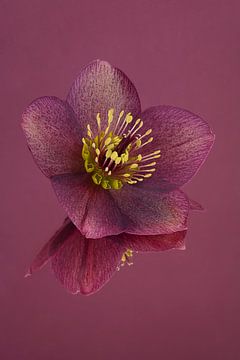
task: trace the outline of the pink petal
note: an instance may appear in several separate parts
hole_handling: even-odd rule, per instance
[[[121,261],[122,256],[124,251],[125,250],[123,246],[118,240],[117,235],[116,237],[97,239],[85,239],[85,251],[84,260],[82,266],[80,285],[80,290],[82,294],[90,294],[98,291],[101,287],[107,283],[116,271]]]
[[[49,177],[54,175],[81,171],[82,157],[81,153],[82,147],[81,139],[82,135],[74,113],[70,106],[65,102],[55,97],[42,97],[30,104],[23,114],[23,119],[22,126],[27,139],[28,145],[37,164],[45,175]]]
[[[57,278],[63,285],[66,289],[72,293],[76,293],[80,292],[86,295],[93,294],[106,284],[110,279],[112,277],[121,261],[121,259],[124,249],[120,243],[116,240],[109,238],[96,239],[96,240],[84,238],[76,228],[75,231],[71,237],[63,245],[52,259],[52,267]]]
[[[96,129],[96,117],[97,113],[100,113],[102,122],[102,128],[106,127],[107,123],[107,112],[110,108],[114,108],[116,114],[118,115],[121,110],[132,113],[135,118],[141,111],[140,101],[135,87],[125,74],[120,70],[111,66],[107,61],[96,60],[84,67],[74,82],[69,92],[67,100],[76,113],[78,120],[82,127],[86,128],[86,124],[89,124],[94,132]]]
[[[185,247],[184,239],[186,235],[186,231],[176,232],[171,234],[151,235],[135,235],[123,233],[119,237],[123,243],[126,248],[134,251],[143,252],[162,251],[172,249],[178,249],[182,250],[186,248]]]
[[[138,185],[126,185],[120,190],[111,193],[116,202],[116,203],[122,214],[126,216],[129,220],[125,230],[127,233],[143,235],[168,234],[174,232],[181,231],[186,229],[186,224],[189,208],[189,204],[187,196],[182,191],[178,190],[167,193],[162,193],[159,191],[150,190],[141,186],[142,184]]]
[[[126,185],[120,190],[105,190],[91,182],[87,173],[85,176],[77,175],[64,175],[51,178],[52,184],[59,201],[72,221],[85,237],[90,238],[100,238],[106,236],[116,235],[123,232],[149,235],[162,234],[185,230],[189,207],[189,203],[185,194],[180,191],[176,191],[169,193],[163,193],[146,189],[136,185]]]
[[[72,221],[85,237],[90,238],[99,238],[110,235],[114,235],[123,232],[126,227],[127,220],[116,205],[109,191],[102,189],[101,187],[94,184],[88,174],[84,175],[70,175],[56,176],[51,179],[53,187],[60,203],[63,207]]]
[[[51,257],[55,255],[55,254],[68,238],[71,235],[75,228],[71,221],[68,220],[70,219],[66,219],[63,224],[60,228],[43,247],[39,253],[38,253],[27,272],[26,276],[30,276],[33,272],[40,269],[48,262]]]
[[[142,113],[141,117],[144,122],[144,127],[153,129],[152,134],[154,138],[153,142],[143,148],[146,152],[150,152],[161,149],[161,156],[157,161],[157,170],[150,180],[144,181],[143,186],[153,187],[154,188],[158,187],[165,191],[172,190],[178,188],[187,182],[193,177],[205,160],[214,142],[214,136],[206,122],[198,116],[186,110],[170,106],[156,106],[148,109]]]

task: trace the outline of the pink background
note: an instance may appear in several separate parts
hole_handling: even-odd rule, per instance
[[[239,49],[240,27],[239,18],[240,2],[231,0],[222,1],[158,0],[95,1],[67,0],[63,1],[1,0],[0,33],[1,79],[0,83],[1,119],[1,228],[0,259],[1,267],[0,282],[1,316],[0,357],[4,360],[40,360],[45,359],[58,360],[93,359],[106,360],[135,359],[234,360],[240,358],[240,283],[239,278],[240,256],[239,225],[239,98],[240,54]],[[96,58],[105,59],[124,70],[134,82],[139,91],[143,107],[160,104],[172,104],[189,109],[207,119],[216,134],[215,146],[203,168],[193,181],[184,188],[189,195],[204,205],[206,212],[190,214],[187,250],[134,256],[134,266],[122,269],[102,291],[91,297],[73,296],[67,293],[54,278],[49,267],[27,279],[23,277],[25,270],[35,254],[62,222],[65,214],[58,204],[49,182],[36,167],[30,155],[20,128],[21,113],[31,100],[43,95],[54,95],[64,98],[72,81],[83,65]]]

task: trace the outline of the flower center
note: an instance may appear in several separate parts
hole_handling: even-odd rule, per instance
[[[118,117],[114,119],[114,109],[109,109],[107,127],[102,130],[100,114],[99,112],[96,117],[97,127],[97,134],[94,135],[89,124],[87,126],[87,136],[82,139],[83,143],[82,154],[86,171],[91,174],[93,182],[97,185],[101,185],[105,189],[112,189],[119,190],[125,183],[130,184],[135,184],[151,177],[155,170],[155,159],[160,158],[160,150],[158,150],[143,156],[141,154],[142,148],[153,141],[153,137],[149,137],[153,129],[147,130],[142,136],[139,132],[143,125],[143,120],[137,119],[132,125],[133,117],[130,112],[125,114],[122,110]]]

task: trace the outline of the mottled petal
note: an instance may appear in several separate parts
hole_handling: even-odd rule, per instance
[[[79,231],[75,229],[74,233],[63,245],[52,259],[52,267],[57,278],[63,285],[66,289],[72,293],[76,293],[80,292],[83,294],[88,295],[96,292],[109,281],[119,266],[124,249],[118,241],[110,238],[94,239],[87,239],[83,237]]]
[[[66,219],[61,227],[51,238],[43,247],[40,252],[36,256],[26,274],[26,276],[30,276],[33,272],[42,268],[49,260],[59,249],[74,231],[75,227],[69,219]]]
[[[85,236],[89,238],[99,238],[110,235],[114,235],[123,232],[127,225],[127,219],[121,212],[117,206],[109,191],[102,189],[101,187],[94,184],[88,174],[82,176],[76,175],[70,175],[56,176],[51,179],[53,187],[60,203],[63,207],[72,221],[81,232]]]
[[[96,60],[84,67],[74,82],[68,95],[67,100],[76,113],[79,123],[84,130],[89,123],[94,132],[96,129],[96,117],[97,113],[101,113],[102,126],[106,128],[107,120],[107,112],[110,108],[114,108],[116,115],[122,110],[132,113],[135,118],[141,111],[140,101],[135,87],[125,74],[120,70],[111,66],[107,61]]]
[[[74,113],[69,104],[55,97],[43,97],[36,100],[31,104],[27,108],[23,114],[23,119],[22,126],[27,139],[28,145],[37,164],[45,175],[49,177],[60,174],[78,172],[82,170],[82,154],[81,156],[82,145],[81,141],[82,135]]]
[[[119,235],[119,238],[123,243],[127,250],[128,249],[139,252],[145,252],[162,251],[171,249],[175,249],[184,250],[185,246],[184,239],[186,235],[186,231],[176,232],[171,234],[151,235],[135,235],[123,233],[124,234]]]
[[[141,117],[144,122],[144,127],[153,129],[152,134],[155,139],[142,150],[149,152],[160,149],[161,151],[161,156],[157,161],[157,170],[150,180],[144,181],[143,186],[158,188],[167,191],[178,188],[190,180],[195,174],[206,158],[214,142],[214,136],[206,122],[198,116],[186,110],[170,106],[156,106],[148,109],[142,113]]]
[[[155,191],[135,185],[125,185],[120,191],[110,191],[115,200],[118,207],[121,211],[129,220],[125,232],[135,234],[144,235],[167,234],[178,231],[186,230],[186,224],[189,208],[189,204],[187,196],[182,191],[178,190],[167,193],[162,193],[159,191]]]

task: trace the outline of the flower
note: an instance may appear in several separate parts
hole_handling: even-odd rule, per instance
[[[66,102],[54,97],[43,97],[36,100],[28,106],[23,115],[22,127],[26,136],[29,148],[37,164],[45,175],[49,178],[60,203],[64,208],[71,220],[85,238],[94,239],[126,233],[137,235],[154,235],[169,234],[186,230],[186,222],[190,205],[189,199],[180,188],[193,177],[205,159],[214,141],[214,137],[207,123],[198,116],[186,110],[170,106],[155,106],[141,112],[140,101],[135,87],[123,72],[104,61],[97,60],[84,67],[70,89]]]
[[[94,293],[110,280],[114,273],[122,266],[127,263],[131,266],[132,260],[133,252],[162,251],[170,249],[179,249],[181,250],[185,248],[184,239],[186,231],[169,234],[142,236],[123,233],[119,235],[112,236],[99,239],[93,239],[85,238],[70,220],[66,219],[63,225],[41,250],[34,260],[26,276],[30,275],[36,270],[41,269],[49,260],[56,277],[69,292],[75,294],[79,292],[85,295],[89,295]]]

